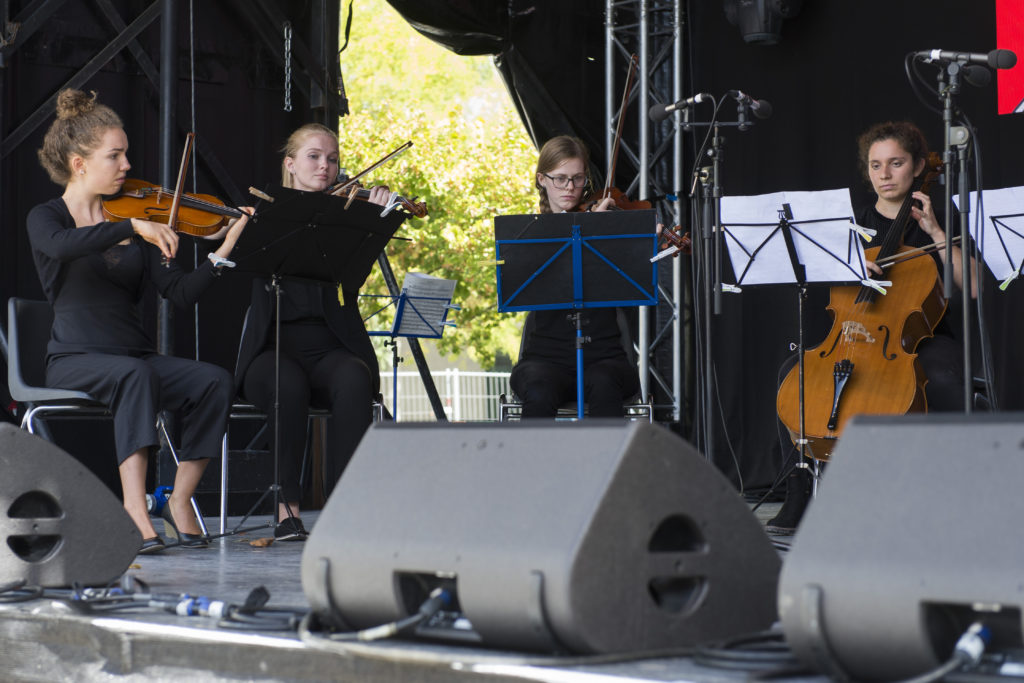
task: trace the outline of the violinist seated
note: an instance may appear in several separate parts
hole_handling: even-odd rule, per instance
[[[275,536],[278,540],[305,540],[307,533],[300,517],[300,468],[306,441],[309,406],[330,410],[327,426],[324,481],[329,492],[341,475],[372,420],[372,404],[379,391],[379,370],[376,356],[357,306],[358,291],[339,292],[337,287],[288,281],[282,283],[279,416],[280,433],[279,474],[283,499],[278,508]],[[275,399],[274,293],[265,278],[254,281],[251,302],[241,340],[234,381],[239,394],[268,414],[273,414]],[[282,186],[309,192],[323,192],[333,184],[339,172],[338,138],[335,132],[319,124],[308,124],[291,133],[283,150]],[[368,201],[385,207],[391,194],[386,185],[370,188]]]
[[[108,406],[113,415],[116,451],[125,509],[144,537],[140,553],[156,553],[166,547],[149,518],[145,493],[149,450],[159,443],[155,424],[159,410],[179,410],[183,435],[173,491],[162,512],[168,535],[176,536],[184,547],[205,547],[209,542],[202,534],[189,502],[209,458],[218,456],[232,398],[231,375],[217,365],[158,354],[140,319],[139,304],[150,282],[165,297],[182,307],[190,306],[217,277],[219,269],[211,260],[186,273],[173,261],[178,245],[178,233],[166,224],[133,218],[110,222],[104,216],[103,197],[119,193],[130,167],[127,157],[128,140],[117,113],[79,90],[63,90],[57,98],[57,117],[46,133],[38,157],[52,180],[63,187],[63,195],[32,208],[26,224],[33,257],[45,294],[55,314],[47,351],[46,386],[82,391]],[[234,223],[213,255],[226,260],[247,221],[246,214]]]
[[[909,247],[923,247],[945,245],[945,234],[928,193],[913,190],[915,179],[925,170],[929,153],[927,142],[921,130],[911,122],[884,122],[872,126],[858,138],[859,163],[876,196],[875,202],[855,210],[856,224],[877,231],[868,248],[883,242],[905,202],[910,201],[910,212],[903,236],[903,244]],[[963,346],[954,332],[960,329],[962,312],[958,297],[954,297],[930,337],[924,337],[916,347],[917,358],[926,377],[925,395],[928,412],[963,411]],[[769,531],[784,533],[794,531],[801,517],[810,493],[811,482],[808,470],[797,468],[787,478],[785,502],[777,517],[768,522]],[[959,289],[964,286],[960,246],[952,246],[953,279]],[[946,255],[945,248],[941,246],[931,252],[941,278]],[[876,263],[868,262],[870,276],[883,280],[891,279]],[[977,295],[974,290],[976,265],[972,257],[968,277],[972,299]],[[783,366],[780,377],[784,376],[798,360],[794,355]]]
[[[560,406],[576,399],[576,330],[565,311],[532,311],[532,326],[524,330],[523,353],[510,376],[510,386],[522,402],[522,418],[554,418]],[[640,393],[640,382],[636,365],[630,362],[623,347],[616,311],[610,307],[584,310],[584,334],[592,339],[584,347],[584,398],[592,417],[623,417],[623,403]],[[558,136],[544,144],[539,155],[535,176],[540,213],[556,213],[578,210],[586,183],[589,152],[581,140],[568,136]],[[596,204],[592,210],[605,211],[611,203],[610,197]]]

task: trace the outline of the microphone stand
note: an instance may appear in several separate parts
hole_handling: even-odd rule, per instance
[[[969,199],[967,181],[967,149],[969,134],[966,128],[961,126],[953,127],[953,97],[960,93],[960,75],[964,65],[952,61],[945,69],[940,69],[938,75],[938,91],[943,103],[943,139],[944,145],[943,160],[945,172],[945,222],[946,244],[953,245],[952,197],[953,175],[957,175],[958,191],[962,205],[959,212],[960,221],[962,297],[963,379],[964,414],[970,414],[973,384],[970,324],[970,288],[973,284],[971,280],[970,257],[968,250]],[[954,295],[952,247],[947,247],[944,262],[944,296],[948,302]],[[948,86],[946,79],[947,72],[949,76]]]
[[[705,434],[703,439],[705,459],[709,462],[713,460],[714,438],[713,402],[714,397],[711,314],[720,315],[722,310],[722,268],[724,232],[721,223],[721,200],[722,194],[721,171],[725,139],[720,133],[720,127],[736,127],[741,131],[746,131],[754,122],[747,117],[748,104],[740,102],[736,122],[720,122],[717,117],[718,107],[716,102],[715,114],[711,122],[690,122],[689,107],[682,109],[680,126],[685,132],[697,127],[711,126],[710,149],[706,152],[712,163],[710,167],[703,167],[699,173],[695,173],[690,196],[696,198],[696,186],[699,181],[702,190],[701,239],[693,241],[699,250],[695,257],[706,276],[702,280],[703,322],[703,385],[700,393],[704,406],[701,419],[696,421]],[[704,152],[703,147],[697,156]]]

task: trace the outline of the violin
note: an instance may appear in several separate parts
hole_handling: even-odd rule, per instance
[[[398,206],[415,217],[422,218],[428,215],[426,203],[408,199],[393,192],[387,208]],[[372,190],[363,187],[357,183],[346,186],[339,189],[329,190],[329,194],[336,196],[348,197],[350,202],[354,199],[368,201]]]
[[[134,218],[169,224],[175,191],[138,179],[126,179],[121,192],[103,201],[104,216],[113,222]],[[197,237],[216,240],[229,220],[243,216],[242,211],[225,205],[222,201],[212,195],[183,193],[180,197],[177,219],[172,227],[176,230]]]
[[[412,141],[407,141],[355,175],[329,188],[326,193],[336,196],[348,197],[349,201],[345,208],[355,199],[365,201],[369,199],[371,190],[365,188],[359,183],[359,179],[371,171],[392,160],[412,147]],[[394,207],[399,206],[405,211],[418,218],[424,218],[427,214],[426,203],[407,199],[393,192],[382,216],[388,214]]]
[[[662,231],[660,235],[659,251],[665,248],[676,247],[676,256],[680,253],[685,254],[692,254],[692,239],[689,231],[683,234],[677,232],[680,226],[676,225],[669,229]]]

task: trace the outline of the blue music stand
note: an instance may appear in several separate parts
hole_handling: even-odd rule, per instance
[[[455,323],[448,321],[447,317],[449,310],[460,310],[459,306],[451,303],[455,281],[433,278],[417,273],[408,273],[399,297],[368,295],[377,298],[388,298],[389,302],[363,319],[368,320],[394,304],[396,311],[391,330],[367,332],[372,336],[386,336],[390,338],[383,343],[392,347],[393,367],[393,420],[398,421],[398,365],[403,359],[397,355],[397,337],[440,339],[446,327],[454,327]]]
[[[655,210],[621,211],[495,216],[495,248],[498,308],[500,312],[571,309],[576,329],[577,418],[583,418],[583,345],[586,341],[582,328],[581,309],[654,305],[658,297],[656,264],[650,261],[657,252],[657,215]]]

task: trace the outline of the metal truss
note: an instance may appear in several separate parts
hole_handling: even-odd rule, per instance
[[[683,224],[688,212],[682,204],[685,197],[676,198],[685,188],[682,134],[672,122],[653,124],[647,114],[652,104],[673,102],[683,99],[684,47],[684,0],[606,0],[606,109],[609,126],[606,144],[610,153],[617,120],[626,115],[626,131],[635,130],[636,135],[624,134],[620,143],[621,178],[629,164],[636,173],[626,191],[628,195],[653,202],[667,228]],[[684,338],[692,337],[687,290],[682,284],[690,280],[683,272],[689,267],[682,258],[659,261],[659,304],[655,307],[640,307],[637,345],[642,392],[653,399],[659,421],[679,422],[685,420],[688,390],[683,381],[683,365],[693,364],[684,357]],[[639,56],[638,80],[631,99],[621,112],[621,83],[633,53]],[[692,356],[689,343],[685,349],[687,358]]]

